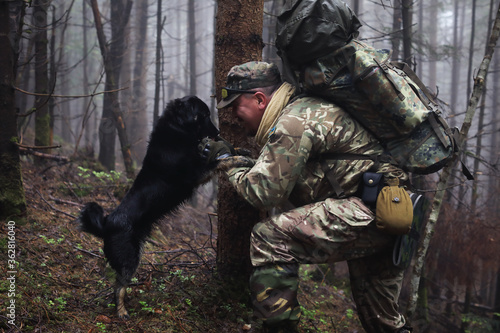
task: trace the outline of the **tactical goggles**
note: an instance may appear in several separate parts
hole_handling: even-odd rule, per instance
[[[249,93],[253,94],[257,92],[256,91],[246,90],[232,89],[225,87],[223,87],[221,91],[221,95],[223,99],[225,99],[232,95],[237,94]]]

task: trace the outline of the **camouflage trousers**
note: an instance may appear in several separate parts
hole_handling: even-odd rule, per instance
[[[372,222],[375,216],[359,199],[354,197],[346,199],[331,199],[297,208],[270,218],[254,226],[251,238],[251,260],[255,268],[250,280],[250,285],[255,316],[264,319],[264,324],[271,326],[287,325],[298,322],[300,318],[300,308],[297,298],[299,264],[310,263],[329,263],[347,260],[349,268],[351,287],[360,320],[366,332],[395,332],[406,323],[404,318],[398,311],[398,300],[404,272],[392,265],[392,248],[395,241],[394,237],[378,230]]]

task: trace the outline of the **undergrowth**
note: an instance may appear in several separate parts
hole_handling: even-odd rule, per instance
[[[261,324],[253,319],[246,280],[232,289],[219,278],[216,268],[216,216],[209,205],[196,209],[188,204],[176,214],[165,218],[153,232],[145,247],[141,264],[130,286],[126,303],[131,318],[127,321],[116,318],[113,294],[114,273],[106,264],[100,240],[79,230],[75,220],[83,204],[95,200],[109,212],[117,205],[131,183],[118,173],[109,174],[92,172],[91,168],[79,168],[70,164],[37,169],[26,161],[23,165],[25,189],[29,211],[25,218],[16,222],[16,239],[18,268],[16,278],[16,328],[8,325],[3,313],[0,328],[3,332],[257,332]],[[303,318],[300,328],[302,332],[362,332],[345,282],[337,281],[337,288],[329,275],[329,267],[303,266],[300,299],[303,308]],[[5,296],[10,285],[4,279],[0,283],[0,294]],[[6,242],[2,239],[0,245],[2,253],[6,253]],[[8,300],[2,296],[0,306],[5,309]]]

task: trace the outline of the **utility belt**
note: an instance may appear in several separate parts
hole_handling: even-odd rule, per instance
[[[391,234],[400,235],[409,233],[411,228],[413,217],[413,205],[409,195],[403,186],[400,186],[398,178],[386,179],[381,173],[369,172],[365,172],[362,178],[362,182],[360,188],[361,192],[360,196],[363,202],[375,212],[375,217],[377,227],[382,230]],[[341,198],[345,195],[343,190],[336,178],[332,169],[328,166],[327,159],[344,159],[373,160],[371,155],[332,153],[322,154],[322,157],[319,161],[326,178],[332,187],[335,193],[337,198]],[[382,162],[390,162],[385,160],[386,156],[375,156],[375,166]]]

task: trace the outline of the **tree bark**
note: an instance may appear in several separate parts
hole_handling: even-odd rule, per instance
[[[35,38],[35,93],[49,95],[48,58],[48,39],[47,32],[48,22],[47,18],[48,14],[47,12],[50,0],[35,0],[33,5],[34,9],[33,14],[33,22],[34,26],[37,31]],[[50,146],[52,137],[50,124],[49,101],[51,97],[45,96],[36,96],[34,108],[36,110],[35,117],[35,146]],[[35,163],[44,163],[44,159],[35,159]]]
[[[153,127],[155,126],[158,120],[160,111],[158,110],[160,109],[159,102],[160,98],[161,76],[161,60],[162,62],[161,53],[162,48],[161,35],[163,25],[162,18],[162,0],[157,0],[157,6],[156,39],[155,67],[155,95],[154,99],[153,120]]]
[[[412,30],[413,18],[412,20],[413,12],[413,0],[402,0],[402,11],[403,33],[403,61],[409,63],[407,64],[413,65],[412,56]]]
[[[17,116],[15,104],[15,91],[13,87],[18,56],[17,49],[21,31],[25,5],[23,1],[15,2],[0,2],[0,53],[0,97],[0,210],[0,221],[4,220],[25,214],[26,208],[18,146],[15,144],[18,140],[17,127]],[[10,17],[11,11],[15,6],[17,14]]]
[[[427,250],[439,215],[443,197],[449,180],[454,163],[450,163],[442,172],[437,186],[437,190],[432,203],[430,215],[422,236],[421,243],[417,251],[410,284],[410,299],[406,313],[408,318],[412,317],[415,312],[417,301],[417,292]],[[465,119],[460,131],[460,138],[459,147],[463,147],[463,144],[471,126],[479,100],[483,92],[484,82],[500,32],[500,5],[499,7],[496,16],[491,35],[489,38],[485,55],[479,69],[478,74],[474,79],[474,86],[465,115]]]
[[[135,30],[136,40],[135,57],[133,73],[132,98],[132,108],[130,116],[131,124],[130,137],[132,152],[135,158],[138,162],[142,162],[147,148],[147,140],[148,132],[147,125],[146,80],[146,76],[145,65],[148,61],[146,46],[148,38],[147,29],[148,17],[148,1],[141,1],[136,9],[136,20],[138,28]]]
[[[227,74],[231,67],[249,61],[262,59],[263,0],[219,0],[216,18],[215,62],[216,74],[215,80],[217,100],[221,99],[220,89],[225,85]],[[259,211],[252,207],[236,194],[234,190],[224,176],[219,179],[218,208],[218,233],[217,264],[218,270],[224,277],[237,276],[246,282],[251,270],[251,266],[249,258],[249,247],[251,229],[260,218]],[[244,147],[253,149],[253,153],[257,152],[255,146],[247,137],[244,130],[234,117],[230,109],[222,109],[219,115],[221,135],[236,146]]]
[[[115,144],[115,129],[117,130],[126,171],[128,178],[134,178],[134,171],[130,147],[117,92],[109,92],[109,91],[118,89],[121,64],[121,58],[125,50],[124,29],[128,22],[132,5],[132,1],[115,0],[111,1],[111,15],[112,35],[109,50],[107,46],[97,2],[97,0],[91,0],[92,7],[101,53],[103,58],[106,75],[105,93],[103,104],[103,113],[99,130],[100,145],[99,160],[109,171],[115,168],[114,148]]]
[[[196,78],[197,74],[196,63],[196,33],[195,10],[195,0],[188,0],[188,51],[189,59],[188,57],[189,71],[189,91],[190,95],[197,95],[197,89]]]
[[[437,0],[431,0],[431,3],[428,23],[429,29],[428,31],[430,48],[429,52],[428,71],[429,78],[427,82],[432,93],[436,94],[437,80],[437,72],[438,50],[439,45],[438,44],[438,15],[439,5]]]
[[[394,1],[393,16],[392,34],[391,38],[392,50],[393,51],[392,56],[392,60],[399,61],[400,53],[400,46],[402,34],[401,31],[402,15],[402,11],[401,4],[400,0]]]

